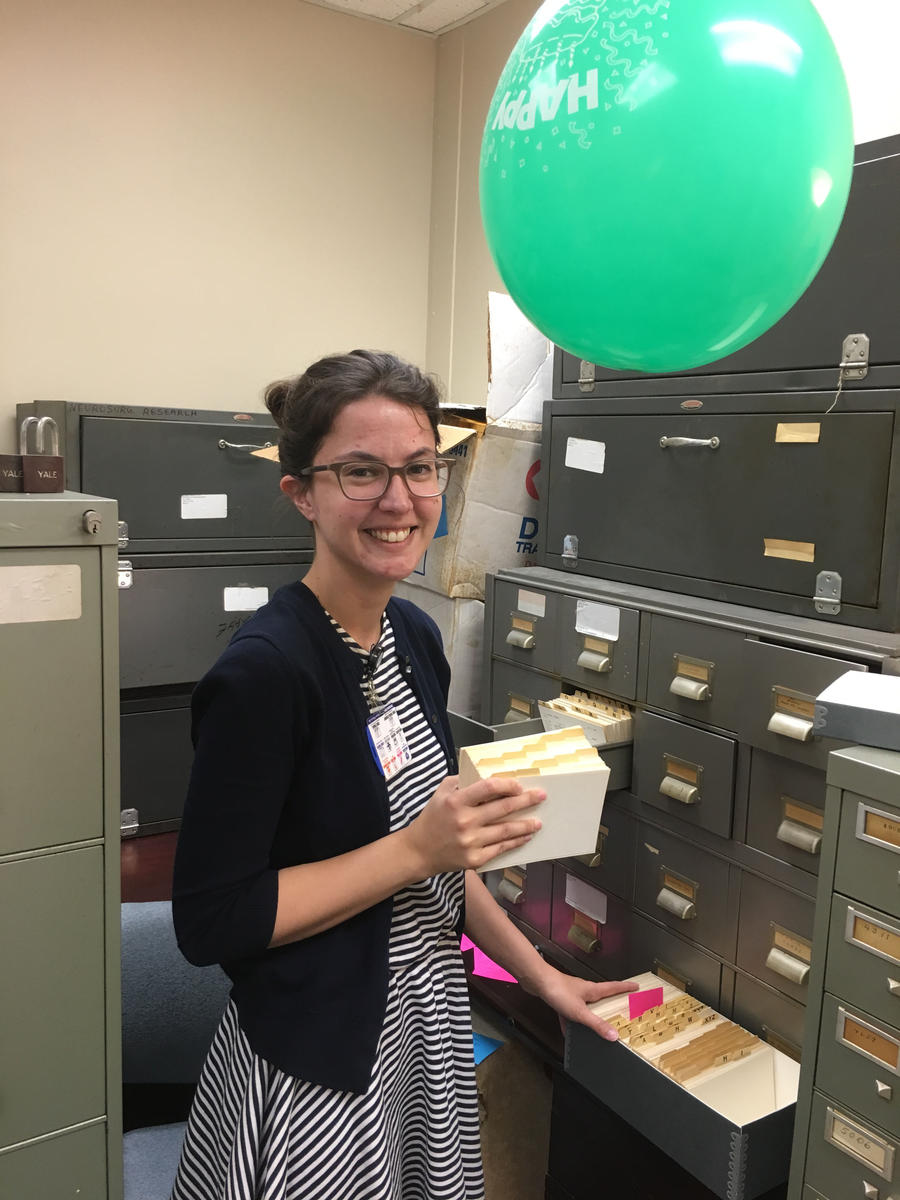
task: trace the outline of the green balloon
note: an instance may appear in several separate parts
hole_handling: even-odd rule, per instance
[[[814,278],[835,237],[846,205],[854,152],[849,94],[835,47],[811,0],[546,0],[522,34],[500,78],[486,121],[480,163],[480,195],[484,228],[492,256],[511,297],[543,334],[578,357],[616,369],[661,372],[683,370],[720,359],[755,339],[787,312]]]

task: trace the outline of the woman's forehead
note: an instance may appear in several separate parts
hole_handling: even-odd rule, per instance
[[[435,445],[435,435],[427,415],[421,407],[404,404],[385,396],[377,395],[353,401],[343,407],[335,419],[325,440],[329,444],[348,443],[358,444],[360,449],[371,450],[373,443],[383,443],[387,446],[405,443],[413,449],[422,444],[430,448]]]

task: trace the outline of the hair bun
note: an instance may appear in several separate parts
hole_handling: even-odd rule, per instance
[[[288,379],[274,382],[268,385],[264,393],[264,402],[279,428],[285,428],[286,411],[291,390],[295,380]]]

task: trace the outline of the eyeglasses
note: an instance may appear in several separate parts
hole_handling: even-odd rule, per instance
[[[394,475],[401,475],[411,496],[423,498],[435,497],[443,494],[447,488],[451,471],[456,459],[436,457],[415,460],[400,467],[391,467],[384,463],[375,461],[350,461],[308,467],[298,472],[301,477],[324,471],[332,471],[336,476],[343,493],[348,499],[361,501],[378,499],[385,494]]]

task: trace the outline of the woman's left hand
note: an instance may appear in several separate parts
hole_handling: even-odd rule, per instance
[[[523,985],[550,1005],[558,1014],[563,1031],[569,1019],[586,1025],[607,1040],[614,1041],[619,1037],[616,1030],[587,1007],[591,1004],[617,994],[632,992],[638,989],[639,984],[634,981],[613,981],[593,982],[569,975],[552,968],[547,964],[548,969],[536,986]]]

